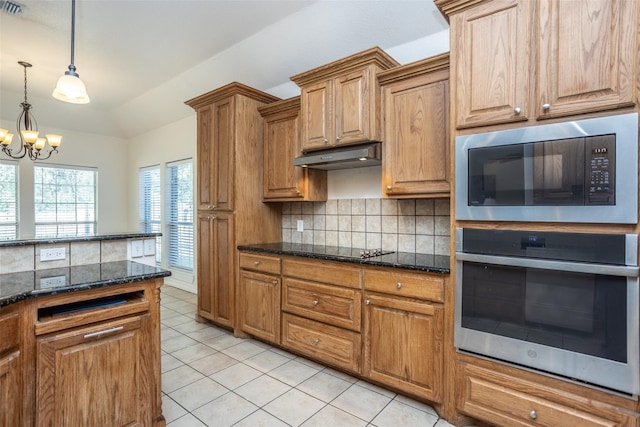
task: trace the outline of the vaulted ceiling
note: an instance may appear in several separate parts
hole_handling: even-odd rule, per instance
[[[28,71],[29,100],[40,123],[61,128],[128,138],[187,116],[193,112],[182,103],[188,99],[232,81],[238,81],[280,97],[297,95],[297,88],[289,80],[290,76],[373,46],[391,49],[446,30],[449,26],[430,0],[84,0],[76,0],[75,64],[91,98],[91,104],[73,105],[54,100],[50,95],[58,79],[70,64],[71,0],[16,0],[22,7],[22,13],[15,16],[0,11],[0,119],[14,121],[19,112],[19,103],[23,101],[23,68],[16,62],[22,60],[34,64]]]

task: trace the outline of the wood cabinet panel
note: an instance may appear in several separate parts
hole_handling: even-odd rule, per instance
[[[444,342],[444,310],[441,304],[433,304],[366,293],[365,297],[364,324],[364,374],[370,378],[437,403],[441,402],[444,391]]]
[[[333,129],[333,122],[332,117],[333,111],[332,104],[333,100],[332,91],[332,81],[325,81],[305,87],[301,92],[302,112],[303,127],[302,125],[302,150],[327,148],[332,141]]]
[[[337,78],[334,83],[335,91],[335,145],[355,143],[373,139],[376,130],[371,128],[371,124],[375,124],[375,117],[371,117],[372,112],[369,106],[370,90],[370,69],[365,69]]]
[[[498,425],[523,426],[567,427],[574,426],[594,427],[615,426],[635,426],[637,419],[628,416],[618,409],[585,397],[558,392],[543,386],[514,377],[467,364],[459,364],[460,386],[457,405],[459,410],[485,421]]]
[[[380,270],[364,269],[364,289],[368,290],[390,294],[397,296],[425,299],[437,302],[444,302],[444,278],[433,275],[407,273],[397,270]]]
[[[283,276],[294,277],[312,281],[353,288],[361,288],[360,275],[360,268],[339,263],[335,263],[316,260],[309,261],[291,258],[284,258],[282,262],[282,272]]]
[[[20,328],[18,304],[11,306],[0,308],[0,426],[5,426],[10,427],[22,425],[22,419],[21,415],[23,399],[22,384],[22,361],[20,349]]]
[[[212,127],[211,106],[207,106],[197,110],[198,135],[197,136],[197,171],[208,171],[215,162],[214,150],[212,142]],[[214,179],[214,175],[210,173],[197,173],[197,205],[199,210],[212,210],[215,203]]]
[[[250,334],[276,344],[280,343],[281,294],[280,277],[272,274],[265,274],[242,270],[240,270],[239,291],[240,299],[238,316],[241,329]]]
[[[288,312],[359,332],[361,327],[361,293],[352,289],[329,286],[285,277],[283,281],[283,288],[282,309]]]
[[[361,337],[359,333],[331,326],[285,313],[282,316],[282,345],[309,356],[321,362],[355,372],[360,373],[361,349]]]
[[[450,197],[449,136],[449,54],[444,54],[380,73],[377,78],[381,84],[383,96],[384,124],[384,136],[382,168],[382,192],[385,197],[401,198],[416,197]]]
[[[213,175],[213,192],[214,196],[213,203],[214,209],[219,210],[234,210],[234,204],[235,178],[234,172],[236,151],[235,150],[235,113],[235,99],[232,97],[216,102],[211,106],[212,114],[212,132],[215,143],[213,146],[213,153],[214,163],[209,165],[204,172]]]
[[[61,425],[76,425],[145,426],[152,417],[149,399],[153,392],[152,387],[154,375],[145,359],[142,328],[143,316],[137,316],[39,338],[37,343],[36,426]]]
[[[239,253],[239,266],[241,269],[252,270],[279,275],[281,267],[281,259],[278,257],[269,256],[246,253]]]

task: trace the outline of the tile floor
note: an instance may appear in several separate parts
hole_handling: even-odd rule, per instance
[[[165,285],[162,289],[161,310],[162,384],[163,412],[169,427],[213,426],[217,427],[234,426],[238,427],[321,426],[341,427],[360,426],[391,427],[451,427],[449,423],[440,418],[431,407],[253,339],[239,339],[227,330],[194,321],[196,295]]]

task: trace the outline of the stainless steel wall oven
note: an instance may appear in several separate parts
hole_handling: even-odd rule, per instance
[[[456,137],[455,172],[456,176],[455,215],[457,220],[472,220],[597,223],[638,223],[638,113],[619,115]]]
[[[640,300],[637,258],[638,236],[634,234],[598,234],[457,228],[456,234],[455,345],[458,350],[499,360],[634,396],[640,394],[640,321],[639,310]]]

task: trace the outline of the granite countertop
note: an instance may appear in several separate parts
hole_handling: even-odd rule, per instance
[[[336,261],[367,265],[407,269],[433,273],[450,274],[450,261],[449,256],[396,252],[364,259],[360,258],[361,248],[348,248],[329,246],[300,244],[281,242],[262,244],[249,244],[237,246],[239,250],[281,255],[297,256],[325,260]]]
[[[117,284],[130,283],[156,278],[171,276],[170,272],[157,267],[130,261],[117,261],[104,263],[28,271],[4,274],[0,274],[0,307],[8,305],[24,299],[41,295],[47,295],[89,289]]]
[[[163,234],[158,232],[154,233],[132,233],[122,232],[124,233],[119,233],[85,236],[72,237],[52,238],[30,239],[8,240],[0,241],[0,247],[9,246],[23,246],[39,244],[50,244],[74,242],[109,240],[134,239],[139,238],[154,238]]]

